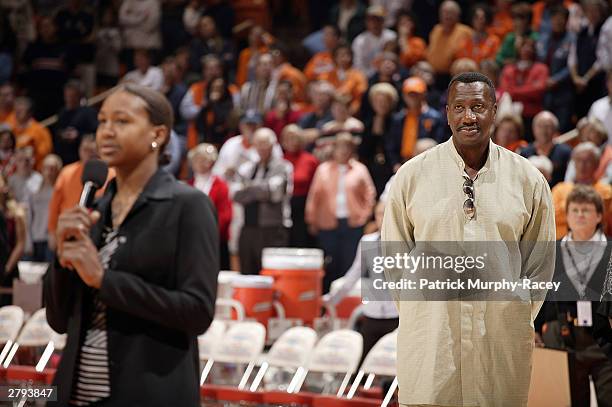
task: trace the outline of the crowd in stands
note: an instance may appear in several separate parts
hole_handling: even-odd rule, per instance
[[[511,0],[426,2],[385,0],[341,0],[324,5],[312,3],[310,33],[306,38],[284,38],[271,28],[238,19],[234,0],[162,0],[86,1],[0,0],[0,184],[12,258],[50,260],[57,214],[75,203],[80,192],[79,179],[84,163],[95,155],[96,105],[84,101],[121,83],[134,82],[165,93],[175,113],[174,130],[167,149],[168,171],[209,195],[218,209],[223,268],[241,269],[245,273],[258,273],[263,246],[321,247],[327,254],[325,288],[349,269],[362,233],[374,230],[373,211],[392,175],[410,158],[450,138],[445,109],[449,77],[464,71],[482,71],[496,84],[499,105],[493,141],[531,160],[549,180],[556,207],[558,239],[566,235],[565,201],[576,184],[591,185],[604,201],[604,232],[612,234],[612,140],[612,18],[605,0],[516,2]],[[293,61],[297,46],[309,55],[305,64]],[[571,131],[578,134],[559,143],[559,135]],[[7,274],[16,267],[16,261],[8,262]]]

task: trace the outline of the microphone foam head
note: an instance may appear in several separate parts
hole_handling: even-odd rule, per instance
[[[86,162],[82,175],[81,180],[84,185],[87,182],[92,182],[97,189],[102,187],[106,181],[108,173],[108,167],[106,163],[98,159],[91,159]]]

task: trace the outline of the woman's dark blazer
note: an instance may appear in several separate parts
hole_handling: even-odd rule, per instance
[[[219,264],[218,235],[215,211],[209,199],[201,192],[177,181],[163,170],[158,170],[148,182],[119,229],[119,247],[113,255],[99,291],[100,298],[107,306],[108,347],[111,397],[103,406],[199,406],[199,365],[197,337],[209,327],[214,315]],[[54,381],[58,388],[58,402],[48,404],[64,406],[69,402],[80,342],[83,338],[85,316],[91,312],[91,290],[81,281],[76,272],[63,269],[56,262],[45,276],[44,287],[47,319],[51,327],[58,332],[69,334]],[[102,227],[111,215],[110,205],[116,190],[114,179],[96,205],[103,218],[92,228],[91,236],[98,249],[102,242]]]

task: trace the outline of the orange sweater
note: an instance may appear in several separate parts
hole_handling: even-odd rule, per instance
[[[561,182],[553,187],[552,192],[553,203],[555,210],[556,234],[556,238],[560,239],[567,234],[568,230],[566,215],[566,199],[576,184],[569,182]],[[596,182],[593,187],[603,199],[604,207],[603,222],[604,226],[603,231],[608,236],[612,235],[612,186],[600,182]]]
[[[328,161],[321,164],[316,171],[308,194],[305,211],[305,220],[307,224],[312,225],[318,230],[334,230],[338,224],[336,216],[336,201],[339,172],[338,164],[333,161]],[[375,204],[376,192],[374,184],[366,166],[352,158],[348,164],[349,168],[345,176],[346,197],[348,212],[348,224],[352,227],[359,227],[364,225],[369,219]]]

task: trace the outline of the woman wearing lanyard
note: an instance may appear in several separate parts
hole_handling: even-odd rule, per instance
[[[207,329],[213,319],[218,269],[218,232],[212,203],[202,192],[180,183],[159,167],[160,155],[168,141],[173,120],[171,107],[161,93],[135,85],[126,85],[106,99],[100,110],[96,140],[101,158],[117,172],[91,213],[80,207],[74,207],[60,216],[56,233],[57,260],[46,275],[44,289],[47,319],[53,330],[69,335],[54,381],[57,388],[58,406],[199,406],[199,368],[197,336]]]
[[[572,406],[589,406],[590,394],[589,375],[594,382],[599,406],[612,406],[612,361],[608,360],[594,338],[593,322],[594,314],[598,309],[607,266],[610,255],[610,249],[601,227],[603,216],[603,203],[597,192],[591,186],[577,185],[567,197],[566,209],[569,232],[558,244],[554,280],[561,283],[558,292],[550,291],[541,312],[540,317],[544,323],[541,330],[544,344],[550,347],[566,349],[574,354],[575,362],[570,381],[572,400]]]

